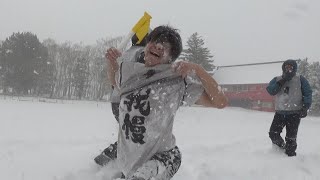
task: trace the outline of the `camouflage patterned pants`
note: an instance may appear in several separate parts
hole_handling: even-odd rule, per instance
[[[148,161],[141,166],[133,175],[129,180],[151,180],[149,179],[154,178],[157,180],[168,180],[172,178],[175,175],[179,168],[181,164],[181,154],[177,146],[172,149],[168,151],[160,152],[162,153],[157,153]]]
[[[176,146],[170,150],[158,153],[157,153],[148,161],[141,166],[133,175],[134,176],[126,179],[133,180],[148,180],[152,178],[152,177],[157,179],[158,180],[168,180],[173,177],[178,170],[181,164],[181,154],[177,146]],[[96,163],[100,165],[100,166],[104,166],[110,162],[111,161],[116,159],[117,157],[117,142],[113,143],[115,144],[112,144],[107,148],[98,156],[94,159]],[[121,177],[124,178],[126,177]]]

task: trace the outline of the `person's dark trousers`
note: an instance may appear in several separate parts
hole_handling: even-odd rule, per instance
[[[293,156],[297,153],[295,153],[297,146],[296,140],[299,126],[300,122],[301,119],[299,114],[286,114],[288,115],[283,114],[275,113],[275,115],[269,131],[269,136],[272,142],[282,148],[285,148],[287,156]],[[284,127],[286,127],[286,136],[285,140],[286,142],[285,144],[283,139],[280,135]]]

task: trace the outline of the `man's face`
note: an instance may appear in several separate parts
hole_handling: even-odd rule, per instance
[[[286,64],[284,69],[285,69],[286,74],[287,73],[289,73],[293,72],[293,66],[290,64]]]
[[[170,54],[171,46],[169,43],[165,42],[160,42],[154,41],[156,42],[149,42],[146,46],[144,51],[145,53],[145,66],[149,67],[154,66],[160,64],[166,64],[170,62],[171,60],[172,59]]]

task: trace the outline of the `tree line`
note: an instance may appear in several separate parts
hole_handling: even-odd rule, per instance
[[[94,45],[74,44],[67,42],[59,44],[52,39],[47,39],[42,42],[40,42],[36,35],[29,32],[13,33],[13,34],[4,41],[0,42],[0,94],[22,96],[46,97],[46,98],[86,100],[108,100],[111,90],[111,86],[107,79],[107,75],[106,70],[107,66],[104,55],[106,48],[111,47],[116,47],[121,41],[123,37],[107,38],[99,40]],[[209,49],[205,47],[203,38],[198,33],[194,33],[188,39],[186,43],[186,47],[179,58],[193,62],[202,65],[207,71],[212,72],[215,67],[213,57]],[[313,115],[320,116],[320,66],[319,62],[309,63],[306,58],[299,63],[298,73],[302,75],[308,79],[313,91],[313,103],[310,110]]]
[[[67,42],[59,44],[52,39],[47,39],[42,42],[40,42],[36,35],[30,32],[19,32],[13,34],[0,43],[0,94],[23,96],[31,96],[64,99],[76,99],[97,100],[108,99],[111,90],[111,86],[107,79],[107,75],[106,71],[107,65],[104,56],[106,48],[111,47],[116,47],[121,41],[123,37],[108,38],[99,40],[93,45],[85,45],[81,43],[74,44]],[[208,48],[204,48],[204,40],[196,32],[188,39],[186,47],[181,56],[182,59],[188,59],[193,62],[200,64],[208,71],[212,71],[214,69],[212,56]]]
[[[96,44],[91,46],[80,44],[74,44],[67,42],[60,44],[51,39],[46,39],[41,43],[35,34],[28,32],[14,33],[0,44],[0,91],[5,94],[24,96],[36,96],[52,98],[71,99],[77,99],[100,100],[110,91],[110,86],[106,78],[106,63],[104,57],[105,48],[115,46],[121,41],[121,37],[99,40]]]

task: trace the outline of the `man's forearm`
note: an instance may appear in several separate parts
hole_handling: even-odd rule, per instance
[[[107,72],[108,78],[111,84],[114,86],[116,85],[115,74],[119,69],[119,65],[117,61],[115,61],[107,60]]]
[[[119,69],[119,65],[117,61],[117,59],[121,56],[121,52],[115,48],[114,47],[110,47],[112,48],[107,49],[107,51],[105,55],[107,63],[107,72],[108,78],[112,85],[114,86],[116,85],[115,74]]]
[[[218,83],[212,78],[210,74],[209,74],[200,66],[198,66],[196,70],[196,73],[197,75],[200,79],[207,95],[209,99],[216,107],[221,108],[225,107],[227,104],[227,99],[219,87]]]

